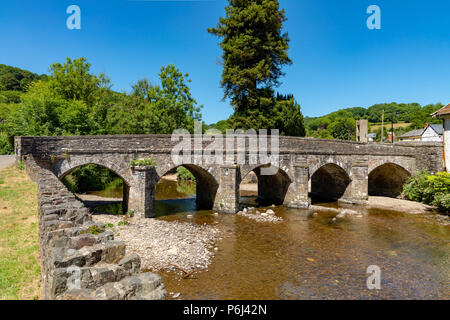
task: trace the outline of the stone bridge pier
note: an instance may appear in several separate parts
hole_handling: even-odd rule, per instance
[[[171,153],[176,143],[167,135],[124,135],[116,136],[38,137],[15,137],[15,150],[17,159],[30,157],[53,172],[60,180],[76,168],[89,164],[94,164],[105,167],[117,174],[124,181],[123,202],[124,213],[132,209],[137,217],[155,217],[155,189],[158,182],[165,174],[173,172],[180,165],[188,169],[196,178],[196,200],[197,208],[227,213],[236,213],[239,209],[240,182],[251,172],[256,173],[258,184],[258,199],[262,205],[283,205],[296,208],[307,208],[313,199],[328,201],[336,200],[351,203],[365,203],[369,195],[398,196],[407,178],[423,169],[432,173],[443,170],[443,148],[441,143],[408,143],[384,144],[290,137],[280,137],[279,146],[279,162],[276,167],[267,163],[238,165],[232,162],[220,163],[197,161],[188,157],[182,164],[175,164],[172,160]],[[152,158],[156,164],[154,167],[130,166],[131,160]],[[238,154],[235,150],[235,161]],[[206,142],[202,147],[207,147]]]

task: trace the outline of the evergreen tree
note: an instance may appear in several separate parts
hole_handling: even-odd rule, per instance
[[[209,28],[208,32],[221,38],[220,45],[223,51],[223,68],[221,84],[224,89],[224,98],[229,98],[235,111],[230,121],[232,127],[246,129],[273,128],[280,123],[279,118],[284,116],[279,114],[280,110],[286,110],[286,103],[274,97],[273,88],[279,85],[279,78],[283,75],[282,66],[292,63],[287,53],[289,40],[287,33],[282,31],[283,23],[286,19],[284,10],[280,10],[278,0],[230,0],[226,9],[226,18],[221,17],[216,28]],[[302,116],[298,124],[300,130],[285,130],[291,132],[304,132]],[[287,110],[294,112],[298,109],[297,105]],[[282,133],[285,128],[279,128]]]

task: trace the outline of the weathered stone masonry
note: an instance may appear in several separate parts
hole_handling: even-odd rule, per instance
[[[195,175],[197,183],[197,204],[199,208],[212,209],[222,212],[236,213],[239,207],[239,183],[252,170],[258,175],[258,187],[259,198],[265,202],[303,208],[309,207],[311,194],[353,203],[365,202],[369,194],[397,196],[406,177],[423,169],[434,172],[443,170],[443,152],[442,143],[406,143],[384,144],[291,137],[280,137],[279,145],[280,155],[280,162],[275,175],[261,175],[260,170],[265,164],[252,165],[250,164],[238,165],[234,163],[208,164],[192,161],[182,164]],[[162,176],[176,167],[171,158],[171,151],[178,141],[172,141],[170,135],[122,135],[115,136],[39,137],[16,137],[15,142],[16,155],[18,158],[31,156],[45,166],[60,179],[75,168],[87,164],[95,164],[103,166],[118,174],[125,181],[123,208],[133,210],[137,215],[148,217],[154,216],[153,210],[155,185]],[[155,168],[130,168],[129,161],[142,158],[154,158],[157,164]],[[203,151],[210,142],[205,140],[203,144]],[[250,154],[243,155],[248,159]],[[192,155],[199,151],[193,150]]]
[[[28,155],[25,160],[26,173],[38,184],[38,204],[42,295],[42,299],[94,299],[99,300],[122,299],[164,299],[167,293],[159,275],[152,273],[140,273],[140,258],[135,254],[126,255],[126,248],[123,242],[115,241],[113,232],[105,231],[104,225],[93,223],[88,209],[70,193],[51,171],[35,162],[32,156]],[[94,228],[99,231],[91,233]]]

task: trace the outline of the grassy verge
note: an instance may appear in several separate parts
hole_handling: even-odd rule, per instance
[[[39,251],[38,229],[37,216],[37,186],[27,178],[24,172],[19,170],[15,167],[10,167],[5,169],[0,170],[0,299],[38,299],[40,296],[40,274]]]

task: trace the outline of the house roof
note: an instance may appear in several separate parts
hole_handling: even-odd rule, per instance
[[[403,134],[404,135],[399,136],[399,138],[416,137],[422,136],[422,135],[427,128],[423,128],[419,129],[416,129]],[[431,124],[427,126],[430,127],[439,135],[442,135],[443,133],[443,126],[439,124]]]
[[[433,113],[432,114],[433,117],[437,117],[445,115],[450,115],[450,104],[447,104],[447,105]]]
[[[422,129],[416,129],[403,134],[400,136],[399,137],[399,138],[410,137],[416,137],[421,136],[424,131],[423,127]]]
[[[443,126],[440,124],[430,124],[429,126],[437,133],[440,135],[444,134],[443,133]]]

